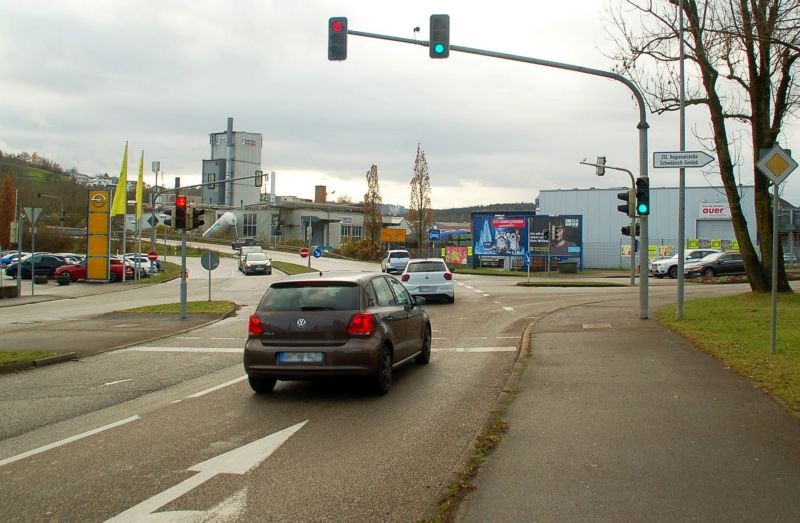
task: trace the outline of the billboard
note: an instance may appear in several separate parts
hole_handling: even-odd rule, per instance
[[[530,218],[530,230],[529,241],[533,256],[582,257],[582,215],[545,216],[534,216]]]
[[[527,222],[528,216],[524,214],[482,214],[474,213],[472,219],[473,253],[477,256],[487,255],[492,256],[524,256],[527,251],[527,245],[528,227]]]

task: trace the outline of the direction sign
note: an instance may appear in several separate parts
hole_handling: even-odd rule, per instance
[[[304,247],[300,249],[299,253],[302,258],[304,258],[308,257],[309,253],[309,252],[308,248]]]
[[[760,172],[769,178],[773,183],[777,185],[781,183],[798,167],[798,163],[789,156],[788,152],[776,144],[763,155],[756,165]]]
[[[428,235],[429,241],[436,242],[440,241],[440,229],[431,228],[429,229],[428,230]]]
[[[149,223],[151,227],[155,227],[159,222],[159,220],[155,215],[151,215],[149,219],[148,218],[148,223]]]
[[[697,168],[702,167],[713,161],[713,157],[701,151],[679,151],[675,152],[653,152],[653,168]]]
[[[154,262],[152,261],[156,261],[158,258],[158,253],[155,251],[150,251],[147,256],[149,261]]]
[[[525,253],[525,261],[527,265],[530,265],[532,261],[532,253],[529,251]]]
[[[322,253],[322,251],[319,247],[315,247],[312,252],[312,255],[316,258],[317,258],[321,257]]]

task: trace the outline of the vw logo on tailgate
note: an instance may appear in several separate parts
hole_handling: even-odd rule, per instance
[[[307,320],[304,318],[299,318],[296,322],[296,324],[299,329],[303,329],[306,328],[307,324]]]

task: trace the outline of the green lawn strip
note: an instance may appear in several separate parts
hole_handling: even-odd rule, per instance
[[[551,281],[533,280],[529,282],[518,282],[516,286],[535,287],[628,287],[629,285],[621,283],[615,282],[576,280],[561,280]]]
[[[471,268],[455,266],[454,271],[455,275],[462,274],[470,274],[496,276],[529,277],[528,271],[508,271],[500,269],[478,268]],[[624,277],[629,274],[629,270],[605,269],[585,269],[570,276],[573,277],[609,277],[610,275]],[[558,274],[558,277],[564,277],[564,273],[560,273],[554,270],[550,273],[537,271],[530,273],[530,277],[539,279],[553,277],[552,274]]]
[[[22,352],[13,351],[9,352],[4,351],[0,351],[0,365],[3,365],[16,363],[32,361],[47,357],[53,356],[58,353],[52,352],[37,351],[29,352],[24,351]]]
[[[289,275],[300,274],[312,272],[317,272],[317,269],[310,269],[305,265],[300,265],[292,263],[277,261],[272,261],[272,267],[285,273]]]
[[[226,301],[189,301],[187,304],[187,313],[209,313],[222,314],[231,311],[235,306],[234,302]],[[164,304],[140,307],[118,311],[117,312],[140,314],[172,314],[180,312],[180,303]]]
[[[769,293],[747,293],[735,296],[688,301],[684,305],[684,319],[680,321],[675,320],[675,305],[668,306],[656,312],[657,320],[672,330],[685,336],[694,344],[780,400],[793,411],[800,412],[800,331],[797,327],[800,322],[800,294],[782,294],[778,296],[776,354],[770,353],[771,329],[771,297]]]

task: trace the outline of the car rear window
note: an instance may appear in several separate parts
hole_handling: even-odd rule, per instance
[[[413,262],[408,265],[405,271],[409,273],[418,272],[447,272],[447,267],[443,262],[435,261],[427,261],[425,262]]]
[[[266,292],[259,304],[257,310],[261,312],[276,311],[346,310],[357,310],[359,306],[359,287],[356,283],[348,282],[286,282],[273,284]]]
[[[410,258],[409,253],[403,252],[399,252],[395,253],[391,253],[390,256],[391,259],[402,258]]]

